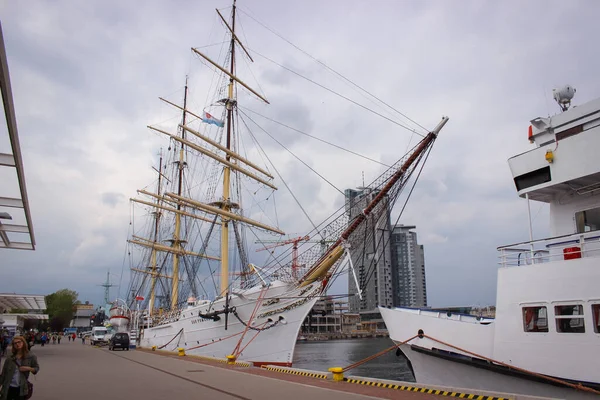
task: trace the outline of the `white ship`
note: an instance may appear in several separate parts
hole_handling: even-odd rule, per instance
[[[128,332],[130,327],[131,312],[124,301],[120,299],[118,299],[110,305],[109,312],[109,324],[113,327],[115,331],[120,332]]]
[[[492,319],[421,309],[379,307],[392,338],[407,358],[418,383],[572,399],[598,398],[600,387],[600,284],[600,103],[599,99],[568,109],[575,91],[569,85],[554,94],[563,112],[550,118],[537,118],[531,121],[529,140],[536,145],[534,149],[508,159],[519,197],[547,203],[550,207],[550,224],[552,237],[498,247],[499,265],[497,283],[496,318]],[[406,342],[419,332],[424,335]]]
[[[433,131],[424,134],[423,139],[368,187],[379,193],[356,218],[350,220],[343,207],[301,238],[303,243],[294,243],[291,261],[289,254],[273,255],[260,267],[250,263],[248,238],[259,238],[266,233],[280,237],[284,232],[268,223],[278,217],[266,218],[270,199],[276,189],[274,173],[241,155],[241,135],[250,124],[238,105],[237,91],[248,91],[261,101],[268,101],[236,76],[236,57],[251,58],[235,34],[236,5],[234,1],[230,23],[219,13],[231,36],[226,70],[198,49],[192,49],[193,54],[216,70],[214,80],[217,91],[202,112],[195,113],[188,105],[187,80],[182,106],[165,100],[171,106],[182,112],[181,123],[171,128],[148,127],[169,139],[169,153],[160,159],[155,190],[139,190],[141,198],[131,199],[135,204],[145,207],[143,214],[150,222],[132,234],[129,242],[139,262],[133,265],[128,301],[129,309],[135,310],[132,329],[140,329],[140,346],[173,351],[182,347],[188,354],[234,359],[259,365],[266,364],[288,366],[292,364],[296,340],[302,323],[315,303],[348,264],[350,247],[360,248],[368,236],[373,234],[372,224],[388,212],[387,204],[393,205],[415,169],[423,164],[439,132],[448,120],[444,118]],[[245,149],[246,153],[270,159],[258,144],[254,150]],[[262,205],[249,213],[243,207],[256,204]],[[250,134],[243,143],[252,144],[257,136]],[[211,300],[199,299],[212,291],[215,295]],[[282,238],[282,244],[291,243]]]

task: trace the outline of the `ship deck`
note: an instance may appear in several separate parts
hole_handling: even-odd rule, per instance
[[[166,352],[154,352],[146,350],[114,351],[82,344],[79,338],[77,341],[45,346],[36,345],[32,350],[38,357],[41,369],[38,375],[29,379],[34,385],[34,395],[36,399],[49,400],[69,398],[92,400],[115,400],[137,398],[146,400],[171,398],[238,399],[301,399],[322,400],[403,399],[441,399],[440,395],[412,391],[416,385],[409,383],[382,381],[364,378],[358,384],[350,382],[357,377],[347,377],[350,381],[336,382],[329,379],[315,378],[306,372],[284,373],[263,368],[229,365],[187,356],[182,357]],[[504,398],[517,398],[503,394],[488,394],[481,397],[468,395],[475,393],[462,390],[460,394],[448,388],[447,396],[481,399]],[[385,385],[389,387],[376,387],[371,384]],[[390,388],[398,385],[398,389]]]

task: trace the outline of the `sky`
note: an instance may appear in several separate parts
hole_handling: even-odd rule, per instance
[[[240,55],[238,76],[269,98],[269,107],[243,94],[249,108],[308,133],[389,165],[418,140],[414,133],[297,77],[264,57],[293,70],[404,125],[411,125],[404,117],[377,104],[299,51],[304,51],[430,130],[445,115],[451,119],[440,135],[400,223],[417,226],[418,240],[424,247],[429,304],[436,307],[495,304],[498,246],[528,240],[527,203],[517,196],[506,159],[532,148],[526,138],[530,119],[559,113],[551,91],[568,83],[578,89],[573,104],[580,104],[600,96],[597,16],[600,4],[593,1],[338,1],[255,1],[238,1],[238,34],[256,61],[252,65]],[[214,9],[230,15],[229,1],[146,1],[142,3],[110,1],[34,1],[0,3],[0,17],[6,47],[37,249],[33,252],[0,249],[0,291],[44,295],[65,287],[79,292],[80,300],[100,304],[104,293],[101,286],[110,270],[113,296],[127,288],[126,240],[130,231],[130,197],[153,182],[157,154],[167,141],[145,126],[173,122],[180,113],[159,101],[159,95],[181,105],[185,76],[190,76],[190,108],[200,111],[205,107],[212,70],[189,50],[203,47],[211,57],[218,58],[226,32]],[[374,179],[381,171],[381,166],[268,124],[280,140],[343,191]],[[272,144],[266,147],[316,220],[333,212],[344,202],[340,194]],[[284,195],[279,222],[291,236],[307,228]],[[548,207],[532,202],[533,231],[536,238],[549,237]],[[14,194],[17,180],[1,170],[3,196]],[[1,124],[0,152],[8,152],[6,126]]]

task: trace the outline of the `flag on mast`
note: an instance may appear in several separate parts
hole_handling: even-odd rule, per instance
[[[215,125],[219,127],[224,127],[224,121],[216,118],[207,112],[205,110],[202,119],[202,121],[206,123]]]

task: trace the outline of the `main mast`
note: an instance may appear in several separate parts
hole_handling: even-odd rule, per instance
[[[155,291],[157,276],[157,250],[154,248],[152,248],[151,255],[151,287],[149,305],[149,316],[153,316],[152,315],[154,309],[155,299]],[[154,242],[158,242],[158,233],[160,221],[161,212],[158,206],[154,212],[155,216],[154,236]],[[158,173],[158,177],[157,190],[156,195],[160,196],[161,185],[162,171],[162,163],[163,159],[161,150]],[[158,197],[156,200],[157,206],[160,202]]]
[[[179,259],[180,255],[178,252],[182,250],[181,243],[184,242],[180,239],[181,225],[181,202],[177,202],[177,212],[175,214],[175,228],[172,246],[175,250],[173,257],[172,287],[171,294],[171,309],[175,309],[177,305],[179,293]],[[180,147],[178,165],[178,182],[177,195],[181,196],[182,192],[184,161],[184,143],[182,142]],[[187,91],[188,93],[187,76],[186,78],[183,108],[187,109]],[[182,140],[185,141],[186,133],[185,129],[180,128]],[[186,126],[186,113],[184,110],[182,120],[182,125]]]
[[[235,104],[234,99],[234,87],[235,47],[235,23],[236,1],[234,0],[232,11],[232,28],[231,26],[232,35],[230,47],[231,56],[230,63],[230,78],[228,87],[227,112],[227,130],[226,149],[231,151],[232,120],[233,108]],[[229,281],[229,275],[228,254],[229,250],[228,241],[228,229],[229,219],[223,216],[221,219],[221,294],[227,296]],[[226,163],[224,167],[223,192],[223,199],[221,207],[223,211],[229,212],[231,208],[230,191],[230,179],[231,169]],[[230,162],[231,158],[230,154],[226,151],[226,161]]]

